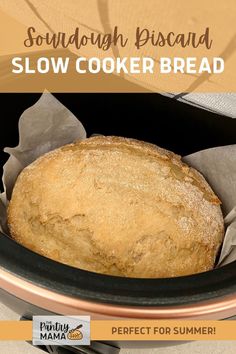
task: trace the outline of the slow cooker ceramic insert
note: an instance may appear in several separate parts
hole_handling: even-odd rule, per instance
[[[73,268],[53,261],[24,248],[9,237],[0,234],[0,287],[1,301],[25,318],[30,318],[34,315],[54,314],[75,315],[89,315],[94,319],[226,319],[236,317],[236,262],[214,270],[190,276],[160,279],[137,279],[107,276]],[[77,116],[84,125],[89,135],[96,133],[131,137],[151,142],[180,154],[185,155],[205,148],[236,143],[236,120],[221,116],[154,94],[93,94],[56,94],[57,98]],[[17,125],[20,114],[37,100],[39,95],[35,94],[0,95],[0,104],[4,106],[11,99],[10,113],[8,108],[8,124],[2,130],[1,147],[17,145]],[[118,353],[117,347],[124,347],[128,343],[93,343],[92,348],[71,348],[76,353]],[[70,352],[70,349],[54,348],[54,352]],[[2,166],[6,158],[2,153]],[[150,343],[155,347],[162,343]],[[137,347],[136,343],[131,343],[132,347]],[[151,344],[146,341],[143,346]]]

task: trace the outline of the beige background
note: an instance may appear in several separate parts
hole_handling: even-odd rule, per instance
[[[201,354],[205,353],[210,354],[235,354],[236,350],[236,341],[220,341],[208,342],[200,341],[198,342],[193,342],[182,345],[167,348],[151,349],[126,349],[121,350],[120,354],[184,354]],[[2,341],[0,344],[0,354],[9,354],[13,353],[18,354],[42,354],[43,352],[35,348],[24,342],[19,342],[15,341],[8,342]],[[18,319],[18,315],[16,314],[0,303],[0,320],[13,320]]]
[[[0,0],[0,25],[6,35],[0,37],[0,92],[27,91],[41,91],[41,86],[55,92],[61,91],[60,81],[63,75],[55,75],[53,84],[49,75],[35,74],[36,80],[31,80],[31,76],[27,75],[27,82],[22,74],[23,80],[18,87],[15,74],[11,73],[11,60],[15,53],[27,53],[30,57],[39,55],[38,50],[44,49],[51,50],[50,46],[28,48],[24,47],[27,27],[34,26],[37,32],[43,35],[57,33],[62,31],[68,34],[72,34],[78,25],[82,34],[90,36],[92,32],[105,34],[112,33],[113,27],[118,26],[120,32],[130,39],[126,47],[113,46],[107,51],[101,51],[97,47],[88,44],[78,50],[72,45],[68,49],[77,56],[94,57],[103,58],[109,56],[114,58],[128,56],[139,57],[146,56],[154,58],[156,69],[160,66],[158,61],[160,57],[194,57],[201,58],[206,56],[211,60],[214,56],[225,58],[225,72],[219,75],[201,74],[172,74],[159,75],[155,69],[155,74],[124,74],[122,84],[116,88],[115,84],[110,82],[110,75],[104,76],[97,86],[95,80],[88,86],[84,88],[84,81],[75,72],[67,73],[66,77],[77,78],[77,85],[73,84],[70,88],[65,87],[63,91],[80,92],[98,91],[107,92],[114,91],[133,92],[134,88],[126,83],[130,82],[139,84],[144,90],[148,89],[157,92],[236,92],[236,78],[235,64],[236,56],[236,34],[234,33],[236,0],[218,0],[213,1],[197,0],[175,0],[174,5],[172,0],[128,0],[49,0]],[[166,46],[157,48],[149,43],[137,50],[134,45],[135,29],[139,26],[156,32],[160,31],[165,34],[169,32],[181,33],[196,32],[199,36],[204,32],[206,27],[210,27],[210,36],[213,40],[213,47],[208,51],[205,46],[195,49],[191,46],[187,48],[173,47]]]

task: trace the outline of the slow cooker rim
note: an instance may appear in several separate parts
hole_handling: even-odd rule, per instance
[[[223,267],[206,272],[188,276],[174,278],[156,279],[149,279],[125,278],[99,274],[86,271],[71,267],[54,261],[35,253],[19,244],[7,236],[2,234],[0,235],[0,266],[1,270],[9,273],[19,279],[23,279],[29,283],[62,295],[100,303],[108,303],[114,305],[160,307],[186,305],[219,298],[236,293],[236,261]]]
[[[4,288],[9,291],[11,295],[16,296],[22,300],[41,308],[57,314],[66,315],[73,315],[79,313],[85,314],[94,317],[105,318],[130,318],[159,319],[212,319],[217,320],[227,318],[235,314],[236,308],[235,296],[228,296],[221,298],[219,302],[210,301],[206,301],[202,303],[198,303],[192,306],[160,307],[151,307],[151,308],[143,306],[136,307],[122,306],[98,303],[77,299],[54,293],[46,289],[40,288],[33,284],[28,283],[22,279],[17,279],[18,287],[14,284],[16,277],[12,274],[0,271],[1,282],[6,285]]]

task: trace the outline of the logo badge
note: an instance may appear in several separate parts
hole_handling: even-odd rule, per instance
[[[33,316],[33,345],[90,345],[90,316]]]

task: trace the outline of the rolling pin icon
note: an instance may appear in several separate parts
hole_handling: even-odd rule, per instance
[[[79,325],[75,328],[70,330],[67,335],[67,338],[71,340],[81,340],[83,337],[83,335],[81,331],[79,330],[83,327],[82,323],[81,325]]]

